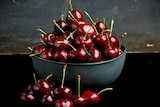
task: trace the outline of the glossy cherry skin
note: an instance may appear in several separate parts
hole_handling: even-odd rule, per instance
[[[35,54],[39,54],[44,51],[46,50],[46,46],[42,44],[39,45],[37,45],[33,50],[34,55]]]
[[[68,53],[68,62],[74,62],[78,61],[78,56],[79,52],[78,54],[77,50],[70,50]]]
[[[104,53],[106,57],[111,58],[115,58],[119,56],[119,51],[118,47],[114,46],[110,46],[112,47],[107,47],[104,49]]]
[[[100,101],[100,97],[96,92],[89,90],[85,90],[82,94],[81,96],[86,99],[87,103],[98,104]]]
[[[49,46],[53,46],[56,39],[55,35],[52,33],[46,33],[48,34],[44,34],[42,38],[45,43]]]
[[[44,59],[51,60],[53,56],[53,50],[50,48],[48,48],[44,51],[40,53],[42,54],[39,54],[39,58],[40,57]]]
[[[34,92],[38,92],[44,94],[48,94],[51,90],[51,85],[48,80],[43,79],[39,79],[33,86],[33,88],[32,88]]]
[[[73,9],[71,12],[71,13],[76,20],[79,21],[83,21],[84,20],[82,12],[78,9]],[[72,21],[70,18],[70,17],[67,17],[70,15],[67,15],[66,18],[66,22],[70,24]],[[72,18],[73,17],[71,17],[71,18]]]
[[[107,45],[108,45],[108,40],[106,36],[107,35],[101,34],[97,34],[99,35],[96,35],[94,39],[97,45],[102,49]]]
[[[117,46],[118,48],[119,44],[119,38],[118,40],[117,36],[113,35],[109,37],[110,45]]]
[[[89,57],[89,61],[94,62],[98,62],[102,61],[102,58],[101,51],[96,48],[92,48],[94,47],[91,48],[87,51],[90,53]]]
[[[69,98],[69,100],[72,96],[72,89],[68,86],[66,86],[62,88],[60,87],[54,89],[53,92],[56,98],[60,99],[61,98]]]
[[[75,45],[78,47],[83,47],[85,45],[86,48],[89,49],[94,46],[94,43],[92,38],[88,36],[86,37],[85,37],[82,35],[77,35],[75,38]]]
[[[92,24],[88,23],[84,24],[79,24],[77,28],[77,34],[81,35],[90,34],[95,34],[96,33],[94,28]]]
[[[74,100],[74,102],[73,102],[75,106],[76,107],[85,107],[87,104],[87,102],[85,98],[80,96],[80,97],[77,96]]]
[[[67,99],[59,99],[54,102],[54,107],[74,107],[74,105],[72,101],[73,100]]]
[[[63,50],[68,51],[70,47],[70,45],[69,47],[70,41],[68,40],[63,36],[57,36],[53,47],[54,50]]]
[[[29,92],[24,92],[20,93],[20,96],[19,96],[22,101],[27,102],[34,102],[35,100],[35,98],[33,94]]]
[[[48,106],[49,105],[53,105],[54,104],[54,100],[53,96],[49,93],[48,94],[44,94],[44,95],[41,100],[41,103]]]
[[[81,48],[77,48],[78,57],[78,61],[83,62],[87,61],[88,57],[87,53],[86,52],[83,47],[79,47]]]
[[[63,50],[58,50],[53,53],[53,60],[62,62],[66,62],[68,57],[68,52],[62,49]]]
[[[100,35],[102,32],[102,31],[107,30],[107,25],[102,22],[103,21],[99,21],[95,23],[97,24],[95,26],[97,30],[99,33]],[[105,31],[105,32],[106,32],[107,31]]]

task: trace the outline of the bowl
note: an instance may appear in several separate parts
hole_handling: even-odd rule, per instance
[[[31,57],[32,63],[36,73],[37,73],[39,77],[44,78],[48,75],[52,73],[54,76],[56,80],[61,81],[62,77],[62,73],[64,65],[67,64],[67,67],[65,75],[65,82],[68,83],[76,83],[77,81],[77,75],[79,74],[81,77],[81,84],[87,86],[106,86],[110,85],[118,78],[121,73],[125,62],[126,56],[126,49],[123,45],[122,47],[123,53],[119,56],[115,58],[107,60],[102,62],[86,63],[69,63],[59,62],[43,59],[37,56],[33,56]]]

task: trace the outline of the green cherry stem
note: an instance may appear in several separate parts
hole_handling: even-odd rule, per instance
[[[96,24],[90,15],[87,11],[84,11],[84,12],[88,17],[94,26]]]
[[[73,0],[69,0],[69,4],[71,12],[73,10],[72,1]]]
[[[36,84],[37,82],[36,75],[34,71],[33,73],[33,77]]]
[[[110,32],[109,36],[111,36],[113,31],[114,20],[111,20],[111,23]]]
[[[53,22],[63,34],[64,33],[66,32],[56,23],[56,20],[53,20]]]
[[[81,81],[80,83],[81,79],[80,75],[77,75],[78,81],[78,96],[79,98],[81,94],[80,91],[80,87]]]
[[[73,20],[77,23],[79,24],[78,20],[75,18],[71,12],[72,11],[68,11],[69,15],[70,15],[72,20]]]
[[[42,33],[42,34],[46,34],[46,32],[40,28],[36,29]]]
[[[47,80],[51,77],[54,75],[52,74],[48,74],[50,75],[46,75],[48,76],[44,79]]]
[[[61,88],[65,87],[64,86],[65,74],[67,66],[67,65],[66,63],[63,67],[63,72],[62,79]]]
[[[120,50],[121,48],[123,39],[127,34],[127,32],[124,32],[121,36],[119,47]]]
[[[105,91],[109,91],[114,89],[112,88],[105,88],[103,89],[97,93],[99,95]]]

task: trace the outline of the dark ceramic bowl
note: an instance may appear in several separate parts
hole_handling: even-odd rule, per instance
[[[81,76],[81,81],[82,85],[94,86],[105,86],[110,85],[118,78],[121,73],[125,62],[126,56],[126,50],[124,46],[122,46],[122,48],[124,52],[119,56],[113,59],[107,60],[102,62],[88,63],[67,63],[67,67],[65,77],[65,82],[77,82],[77,75],[80,74]],[[34,69],[40,77],[44,78],[48,75],[52,73],[53,73],[56,79],[60,81],[61,81],[62,76],[62,72],[64,64],[66,64],[66,63],[47,60],[41,58],[37,56],[32,56],[34,57],[31,57]]]

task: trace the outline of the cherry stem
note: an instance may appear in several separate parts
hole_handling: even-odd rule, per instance
[[[66,72],[67,64],[65,64],[63,68],[63,72],[62,79],[61,88],[65,87],[64,86],[65,73]]]
[[[103,25],[104,25],[101,33],[103,34],[106,30],[104,30],[106,22],[106,20],[107,19],[103,18]]]
[[[69,4],[71,12],[73,10],[72,1],[73,0],[69,0]]]
[[[37,30],[44,34],[46,34],[46,32],[40,28],[37,29]]]
[[[113,88],[106,88],[102,90],[97,93],[99,95],[105,91],[113,90]]]
[[[56,20],[53,20],[53,22],[63,34],[64,33],[66,32],[62,29],[61,28],[56,22]]]
[[[111,36],[113,31],[113,27],[114,21],[113,19],[111,22],[110,32],[109,36]]]
[[[44,79],[47,80],[54,75],[52,74],[50,74]]]
[[[83,47],[86,53],[90,56],[92,55],[88,52],[88,51],[84,43],[83,46]]]
[[[47,45],[41,38],[40,41],[43,45],[47,46]]]
[[[77,30],[76,28],[74,31],[70,33],[70,34],[66,39],[68,40],[72,35],[73,37],[73,35]]]
[[[65,15],[61,14],[61,20],[64,20],[64,16]]]
[[[35,72],[33,72],[33,77],[36,84],[37,81]]]
[[[77,23],[79,24],[78,20],[75,18],[71,12],[72,11],[68,11],[68,12],[71,17],[71,19],[72,19]]]
[[[127,34],[127,32],[124,32],[121,36],[120,42],[119,49],[121,49],[123,39]]]
[[[84,12],[88,17],[94,26],[96,24],[92,18],[87,11],[84,11]]]
[[[33,52],[33,49],[30,47],[27,48],[32,52]]]
[[[78,97],[80,97],[80,82],[81,78],[79,74],[77,77],[78,77]]]

